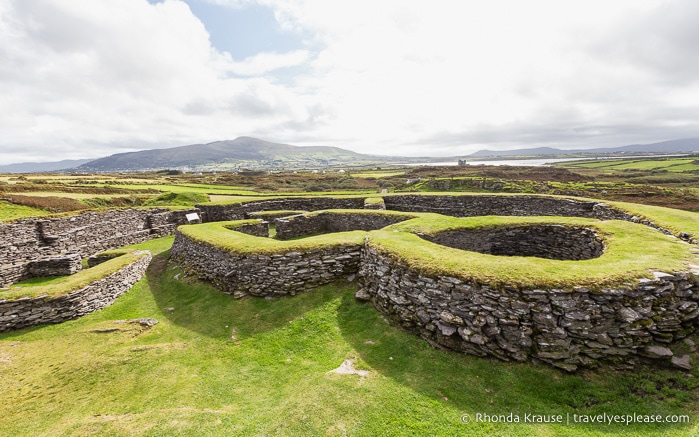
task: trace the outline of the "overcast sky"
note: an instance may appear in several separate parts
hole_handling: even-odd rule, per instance
[[[699,136],[699,0],[450,0],[163,0],[0,0],[0,164],[100,157],[121,152],[209,142],[247,136],[296,145],[333,145],[365,153],[399,155],[465,155],[483,148],[498,149],[543,146],[570,148],[617,146]]]

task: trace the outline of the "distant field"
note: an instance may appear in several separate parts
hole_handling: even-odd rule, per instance
[[[259,193],[243,187],[236,187],[221,185],[189,184],[151,184],[98,184],[94,186],[109,187],[107,186],[125,189],[137,190],[152,189],[164,192],[183,193],[189,192],[193,193],[210,194],[246,195],[259,195]]]
[[[52,212],[41,209],[22,205],[14,204],[0,199],[0,221],[19,219],[19,218],[36,217],[50,214]]]
[[[569,168],[584,168],[622,170],[645,170],[649,171],[656,170],[665,170],[671,172],[678,172],[699,171],[699,159],[696,157],[688,158],[671,158],[641,159],[611,159],[584,161],[562,163],[557,166]]]
[[[128,196],[128,194],[121,193],[119,194],[101,194],[79,193],[56,192],[50,191],[30,191],[26,192],[8,192],[7,195],[13,195],[13,194],[25,196],[44,197],[57,197],[75,199],[85,199],[100,198],[107,199]],[[148,196],[148,194],[139,193],[139,196]]]
[[[389,170],[377,170],[375,171],[363,171],[358,173],[352,172],[350,176],[357,178],[381,178],[397,176],[404,175],[406,171],[397,170],[393,171]]]
[[[95,183],[104,183],[114,181],[118,181],[126,183],[158,183],[158,178],[123,178],[113,175],[82,175],[52,174],[48,175],[44,174],[27,174],[23,175],[15,174],[6,174],[0,176],[0,182],[14,183],[27,182],[32,182],[34,183],[43,181],[51,184],[58,183],[70,184]],[[23,179],[17,179],[21,177]]]

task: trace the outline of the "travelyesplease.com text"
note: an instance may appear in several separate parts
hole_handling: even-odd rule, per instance
[[[527,413],[519,414],[512,412],[508,414],[491,414],[478,412],[480,413],[464,414],[461,417],[461,421],[466,424],[471,423],[523,423],[527,424],[544,423],[571,425],[572,424],[594,423],[610,425],[615,424],[620,424],[629,425],[637,423],[689,423],[690,419],[690,415],[664,415],[642,414],[633,413],[629,414],[609,414],[605,413],[592,415],[571,413],[561,414],[543,414]]]

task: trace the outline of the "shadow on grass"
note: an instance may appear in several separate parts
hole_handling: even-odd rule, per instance
[[[206,336],[220,338],[230,338],[233,334],[238,340],[282,327],[312,310],[338,297],[344,291],[339,287],[320,287],[308,293],[269,300],[253,297],[236,299],[219,291],[209,283],[194,278],[186,277],[178,265],[168,262],[169,252],[165,252],[154,257],[146,274],[156,303],[168,320],[177,325]]]
[[[0,333],[0,341],[7,341],[15,339],[20,340],[24,339],[28,335],[34,333],[39,333],[47,328],[52,327],[57,325],[55,324],[44,324],[36,326],[28,327],[19,329]]]
[[[506,416],[513,413],[521,418],[526,414],[549,415],[563,415],[563,420],[573,421],[573,415],[627,415],[632,413],[647,415],[690,415],[690,423],[697,419],[692,410],[696,400],[693,392],[696,385],[691,377],[678,379],[678,372],[653,369],[646,372],[622,373],[606,370],[571,375],[545,366],[526,363],[511,363],[469,356],[434,348],[418,337],[389,326],[371,304],[359,304],[350,294],[344,294],[338,312],[338,323],[343,336],[357,352],[363,361],[376,371],[415,391],[441,402],[448,402],[463,412]],[[685,433],[693,423],[637,424],[632,425],[571,423],[566,428],[573,427],[584,433],[662,433],[670,431]],[[636,393],[634,387],[651,384],[653,393]],[[674,390],[669,390],[669,385],[674,385]]]

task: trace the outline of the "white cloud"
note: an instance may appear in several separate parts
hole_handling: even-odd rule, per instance
[[[4,115],[0,120],[0,162],[35,161],[67,158],[96,157],[127,150],[176,145],[235,137],[265,126],[286,121],[304,109],[294,102],[295,95],[264,77],[232,78],[230,72],[254,76],[279,68],[297,65],[305,60],[307,53],[261,55],[238,62],[212,48],[206,29],[183,2],[170,0],[152,5],[143,0],[103,0],[96,2],[69,0],[18,0],[3,3],[0,12],[0,108]]]
[[[281,26],[308,39],[307,50],[262,53],[238,60],[213,48],[204,24],[180,0],[169,0],[153,5],[143,0],[13,0],[0,2],[0,154],[0,161],[96,156],[132,149],[203,142],[249,135],[290,143],[338,145],[369,153],[398,154],[465,154],[482,147],[497,148],[524,146],[594,147],[699,136],[699,58],[693,55],[699,50],[699,7],[692,0],[584,0],[402,1],[256,0],[273,11]],[[211,3],[241,8],[254,0],[206,0]]]
[[[204,3],[235,8],[243,8],[252,4],[254,4],[257,2],[254,0],[202,0]]]
[[[298,66],[308,61],[310,55],[308,51],[304,50],[296,50],[291,52],[285,53],[266,52],[257,54],[240,61],[235,61],[231,62],[228,68],[232,73],[242,76],[259,76],[280,69]]]
[[[697,88],[685,83],[677,94],[657,84],[667,79],[677,86],[672,72],[635,62],[614,62],[599,49],[621,45],[628,52],[649,56],[656,62],[664,62],[653,57],[653,48],[644,45],[652,28],[665,43],[680,53],[673,58],[688,78],[698,78],[694,60],[681,61],[699,45],[695,23],[699,13],[685,2],[592,1],[578,2],[542,1],[489,1],[381,2],[359,1],[339,4],[320,0],[287,0],[278,8],[289,28],[312,28],[327,45],[313,64],[318,73],[308,81],[328,101],[337,103],[335,121],[320,133],[368,142],[402,145],[416,143],[421,147],[449,131],[452,145],[464,145],[450,153],[468,152],[486,142],[504,145],[602,146],[627,141],[651,141],[688,133],[657,130],[653,138],[644,127],[667,114],[676,120],[679,102],[683,102],[687,121],[699,106],[681,95],[696,95]],[[656,24],[658,11],[669,17],[666,26],[682,26],[681,30]],[[684,39],[682,52],[673,44]],[[639,135],[632,135],[636,125]]]

